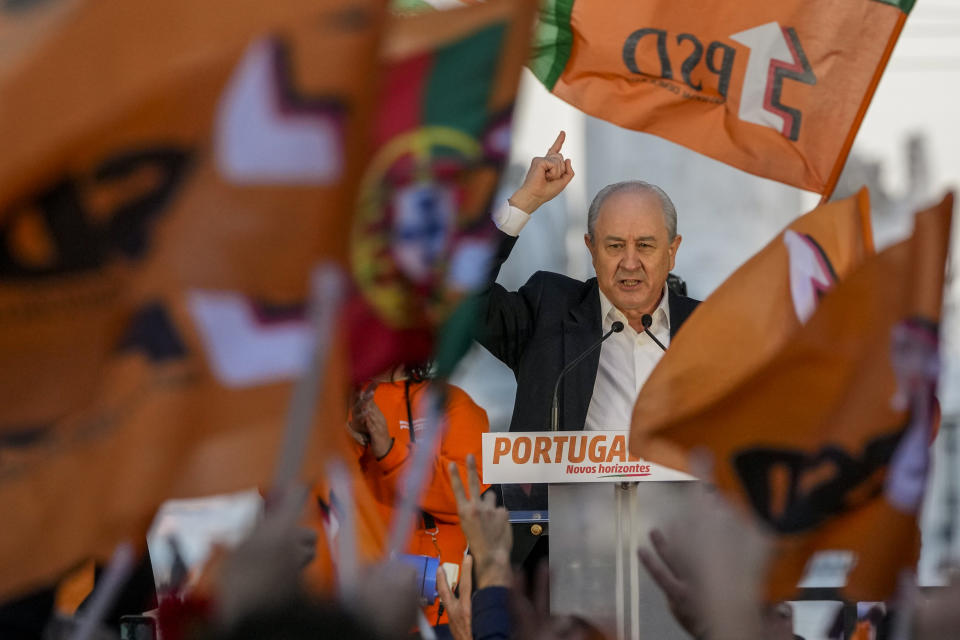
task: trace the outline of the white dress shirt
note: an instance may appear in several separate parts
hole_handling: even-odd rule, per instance
[[[609,331],[613,322],[618,320],[624,323],[623,331],[613,334],[601,347],[598,371],[584,426],[588,430],[629,430],[633,408],[639,391],[663,354],[663,350],[643,331],[637,332],[629,324],[624,314],[619,310],[600,292],[602,328],[604,333]],[[668,346],[670,337],[670,325],[667,287],[665,287],[659,304],[652,314],[652,322],[650,330],[664,346]]]
[[[613,322],[618,320],[624,323],[624,330],[611,336],[601,347],[599,366],[584,428],[588,430],[625,430],[630,428],[633,408],[639,391],[664,353],[662,349],[644,332],[636,332],[629,324],[623,313],[614,307],[604,294],[600,291],[601,321],[603,333],[609,332]],[[493,218],[496,225],[502,232],[512,236],[517,236],[531,216],[510,204],[494,210]],[[659,305],[653,313],[650,331],[667,347],[670,340],[669,293],[665,284]]]

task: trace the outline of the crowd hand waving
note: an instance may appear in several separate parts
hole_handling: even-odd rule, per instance
[[[477,586],[481,589],[494,586],[509,587],[513,581],[509,558],[512,545],[512,534],[506,509],[497,506],[492,491],[481,497],[479,477],[474,456],[469,454],[466,461],[469,496],[467,496],[456,464],[451,463],[448,468],[453,492],[457,503],[460,525],[471,551],[472,556],[464,557],[460,572],[459,598],[454,595],[442,567],[437,570],[437,583],[441,601],[447,609],[451,634],[455,640],[472,640],[472,575],[475,557],[477,569]]]
[[[567,186],[574,176],[574,172],[570,160],[563,157],[561,150],[565,137],[565,132],[561,131],[553,144],[547,151],[546,156],[533,158],[531,165],[521,186],[509,199],[510,204],[527,213],[532,213],[543,204],[553,199]]]
[[[481,589],[492,586],[510,587],[512,583],[512,574],[510,564],[510,552],[512,545],[512,534],[506,509],[496,506],[495,497],[491,491],[481,497],[480,492],[480,481],[474,456],[469,454],[466,461],[468,484],[471,496],[466,496],[456,465],[451,462],[449,469],[452,488],[457,501],[460,526],[466,538],[475,562],[477,574],[477,588]]]
[[[416,625],[419,608],[419,577],[412,566],[396,560],[391,560],[371,567],[367,570],[357,586],[356,592],[349,605],[357,618],[363,620],[384,638],[398,637],[398,630],[407,630]]]
[[[736,640],[763,636],[761,614],[762,588],[772,546],[769,537],[716,494],[705,490],[701,486],[697,491],[685,516],[667,525],[666,532],[656,529],[650,533],[651,549],[642,548],[638,550],[641,562],[665,595],[671,610],[678,622],[694,637],[715,640]],[[712,475],[704,461],[691,460],[695,476],[708,480]],[[692,522],[695,513],[696,523]]]
[[[514,633],[512,637],[518,640],[603,640],[616,637],[616,633],[611,630],[602,630],[580,616],[564,615],[551,615],[549,609],[549,589],[550,575],[547,561],[543,560],[536,568],[533,576],[531,597],[527,598],[523,594],[528,592],[526,575],[520,570],[515,575],[513,592],[510,601],[511,620],[514,627]]]
[[[472,611],[471,607],[472,589],[472,578],[473,558],[468,555],[463,560],[460,571],[459,590],[459,598],[454,594],[447,580],[445,572],[440,568],[437,573],[437,586],[440,598],[448,613],[449,629],[454,640],[472,640]]]

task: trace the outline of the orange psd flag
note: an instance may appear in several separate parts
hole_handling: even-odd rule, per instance
[[[735,272],[698,307],[671,342],[668,350],[641,390],[635,404],[633,422],[637,431],[650,432],[681,423],[716,402],[769,360],[812,313],[822,297],[862,262],[873,250],[867,190],[863,189],[853,197],[821,206],[796,220]]]
[[[937,338],[953,199],[951,194],[937,206],[916,215],[913,237],[869,258],[825,298],[809,320],[774,357],[711,404],[666,425],[647,430],[637,411],[634,416],[631,449],[659,463],[682,462],[694,447],[713,453],[715,483],[729,496],[746,505],[779,537],[767,595],[774,599],[789,598],[813,553],[832,550],[850,562],[846,593],[853,600],[881,600],[892,595],[899,571],[915,565],[919,537],[916,519],[925,487],[934,414]]]
[[[674,0],[589,2],[585,0],[548,0],[543,6],[532,70],[551,92],[587,113],[624,127],[657,135],[748,172],[826,195],[831,193],[880,76],[914,0],[744,0]]]
[[[76,0],[0,10],[0,31],[10,45],[0,55],[0,137],[5,143],[0,159],[0,512],[11,514],[0,531],[0,596],[39,586],[88,555],[105,556],[121,537],[141,538],[157,505],[166,497],[184,497],[270,483],[291,395],[291,381],[301,373],[314,329],[304,315],[312,269],[322,260],[343,267],[355,185],[365,160],[364,145],[376,83],[376,53],[385,6],[380,0],[233,0],[142,2]],[[341,354],[334,354],[319,404],[340,425],[345,414]],[[317,472],[323,438],[315,430],[305,475]]]

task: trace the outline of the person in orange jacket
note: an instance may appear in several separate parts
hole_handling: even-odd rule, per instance
[[[400,365],[386,376],[371,381],[358,396],[347,427],[357,443],[356,451],[364,478],[379,506],[385,523],[391,523],[399,484],[413,458],[413,450],[426,425],[424,397],[429,382],[425,367],[408,367]],[[438,559],[450,582],[458,582],[460,566],[468,545],[459,525],[456,500],[447,470],[449,464],[454,462],[465,479],[467,454],[472,454],[479,461],[481,457],[481,435],[489,430],[489,422],[485,411],[459,387],[447,385],[446,426],[427,478],[420,505],[422,512],[407,548],[407,554],[431,556]],[[423,609],[428,620],[432,625],[447,624],[447,618],[438,598]]]

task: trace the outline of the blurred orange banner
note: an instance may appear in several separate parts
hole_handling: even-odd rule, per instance
[[[750,173],[829,196],[833,190],[862,119],[905,20],[914,0],[790,0],[731,2],[724,0],[666,0],[646,2],[625,1],[548,0],[543,5],[531,69],[551,92],[586,113],[627,128],[657,135]]]
[[[892,595],[900,570],[914,568],[919,544],[917,517],[926,483],[930,443],[937,417],[936,402],[938,331],[953,202],[950,194],[939,205],[917,214],[911,238],[868,258],[830,292],[789,340],[732,386],[722,383],[723,395],[685,411],[681,397],[673,396],[681,414],[674,420],[646,421],[643,410],[651,405],[652,393],[635,407],[630,451],[659,463],[685,468],[692,450],[701,449],[712,454],[714,481],[725,494],[749,508],[778,539],[768,592],[771,599],[790,599],[813,554],[823,550],[845,559],[848,576],[845,593],[853,600],[883,600]],[[756,290],[753,303],[741,309],[746,315],[769,304],[764,290]],[[711,340],[723,340],[722,328],[731,324],[731,316],[713,316],[719,332]],[[669,372],[672,345],[656,371],[664,375]],[[698,384],[711,387],[713,376],[705,372]],[[685,326],[676,343],[695,337]],[[696,312],[709,311],[708,301]]]
[[[0,32],[8,44],[0,55],[0,140],[0,373],[0,511],[9,515],[0,532],[0,597],[48,583],[89,554],[105,557],[121,537],[141,538],[158,504],[167,497],[185,497],[268,484],[275,466],[294,380],[304,371],[315,330],[305,315],[312,271],[320,262],[344,272],[355,189],[366,158],[366,143],[378,80],[377,54],[387,4],[380,0],[231,0],[143,2],[68,0],[0,8]],[[315,424],[343,424],[346,368],[340,352],[332,354]],[[302,474],[315,477],[323,454],[324,435],[315,428]]]

